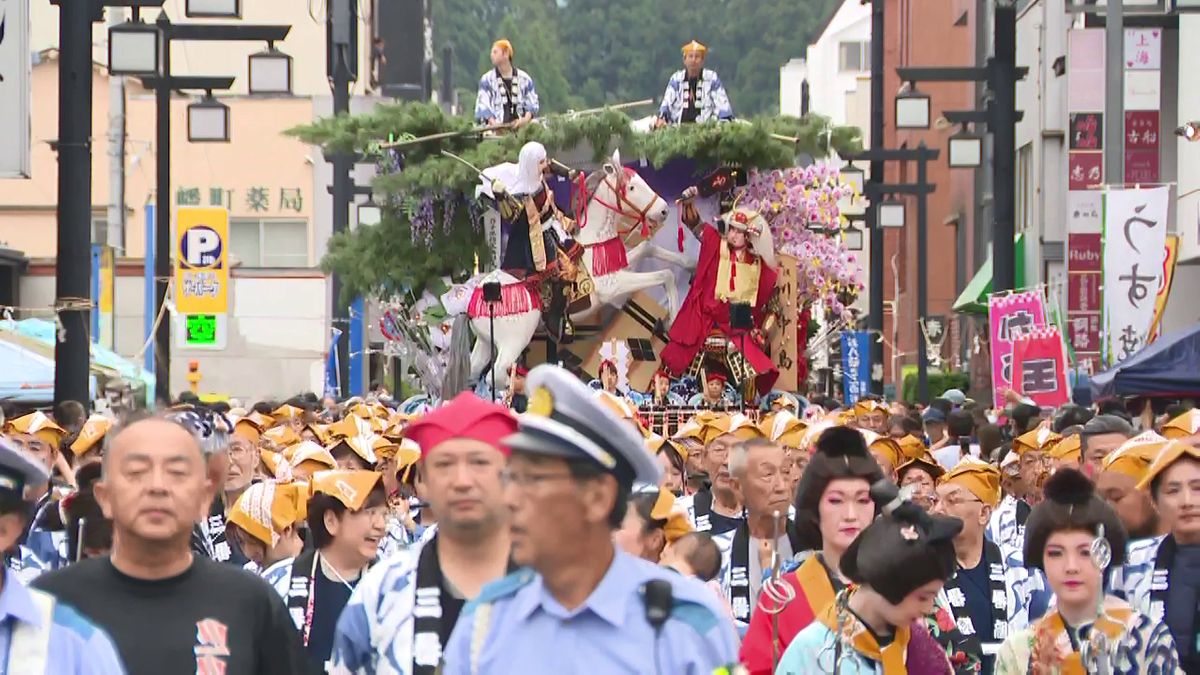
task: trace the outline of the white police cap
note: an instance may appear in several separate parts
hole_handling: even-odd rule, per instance
[[[516,452],[593,461],[624,483],[657,484],[661,481],[661,469],[654,457],[646,450],[644,441],[625,420],[621,419],[597,400],[592,390],[565,369],[545,363],[529,371],[526,383],[529,398],[526,412],[518,417],[518,432],[504,439],[503,443]]]
[[[18,499],[23,498],[25,487],[41,485],[49,480],[49,471],[44,464],[24,450],[13,444],[9,439],[0,437],[0,492],[15,493]]]

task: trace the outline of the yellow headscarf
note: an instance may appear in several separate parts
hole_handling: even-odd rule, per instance
[[[1153,481],[1157,477],[1177,461],[1186,456],[1200,461],[1200,450],[1190,445],[1177,440],[1171,440],[1164,445],[1151,465],[1146,471],[1138,485],[1138,489],[1148,489]]]
[[[939,484],[954,484],[961,485],[985,504],[994,508],[999,502],[1001,498],[1001,476],[999,470],[990,464],[972,456],[968,456],[961,459],[955,466],[940,479]]]
[[[306,519],[307,490],[305,485],[294,483],[279,483],[270,480],[250,485],[235,503],[228,516],[228,520],[270,548],[277,545],[282,531]]]
[[[1127,476],[1140,483],[1146,474],[1155,459],[1168,443],[1167,439],[1152,431],[1146,431],[1130,439],[1104,457],[1101,463],[1101,470],[1114,472]]]
[[[1181,415],[1169,421],[1163,426],[1162,435],[1169,439],[1176,439],[1185,438],[1193,435],[1200,434],[1200,409],[1192,409],[1185,412]]]

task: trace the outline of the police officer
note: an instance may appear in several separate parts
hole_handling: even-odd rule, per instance
[[[11,571],[0,568],[0,673],[118,675],[125,672],[115,647],[108,635],[66,604],[59,602],[49,593],[24,587]],[[40,488],[49,481],[49,473],[45,465],[24,451],[13,446],[8,439],[0,438],[0,550],[10,550],[24,530],[30,505],[24,498],[26,488]]]
[[[485,587],[478,598],[465,607],[444,653],[444,675],[587,672],[591,675],[614,673],[707,673],[736,661],[736,634],[712,591],[699,582],[626,554],[613,545],[613,532],[622,522],[633,484],[658,485],[661,470],[631,427],[597,401],[589,388],[562,368],[544,364],[532,370],[528,378],[529,402],[516,433],[503,441],[513,451],[505,477],[513,563],[527,567]]]

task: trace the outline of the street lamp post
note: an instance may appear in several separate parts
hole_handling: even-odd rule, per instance
[[[159,36],[156,75],[142,78],[145,85],[155,90],[156,112],[156,193],[154,240],[155,312],[157,317],[163,313],[172,272],[171,263],[171,207],[170,203],[171,169],[171,128],[170,103],[172,91],[191,89],[209,91],[230,89],[234,80],[228,77],[173,76],[171,62],[171,45],[173,41],[259,41],[271,44],[285,39],[291,26],[236,24],[172,24],[165,11],[160,13],[155,25]],[[155,336],[156,353],[155,368],[157,398],[161,401],[171,401],[170,380],[171,322],[164,316],[158,321]],[[116,60],[137,63],[144,60],[127,55]],[[125,74],[113,68],[110,62],[110,72]],[[110,32],[119,31],[126,27],[115,27]]]
[[[903,227],[905,223],[904,203],[883,199],[889,195],[902,194],[915,195],[917,203],[917,314],[919,319],[923,319],[927,313],[928,277],[927,207],[928,197],[937,187],[928,182],[927,163],[937,159],[940,153],[939,149],[929,148],[922,142],[915,148],[888,149],[873,148],[862,153],[844,158],[851,161],[861,159],[882,163],[886,161],[915,161],[917,165],[917,179],[915,183],[887,183],[874,179],[867,183],[866,192],[872,203],[871,211],[876,211],[875,219],[879,226],[878,230],[883,227]],[[926,404],[930,401],[928,381],[928,355],[923,331],[918,331],[918,400]]]
[[[873,207],[867,210],[865,226],[870,238],[869,265],[869,302],[867,328],[878,337],[870,341],[870,356],[872,363],[871,383],[872,393],[883,395],[883,364],[884,346],[880,338],[884,330],[884,235],[879,218],[883,213]],[[870,70],[871,74],[870,97],[871,112],[870,117],[869,143],[871,147],[882,146],[884,133],[884,90],[885,0],[871,0],[872,13]],[[883,181],[884,161],[872,159],[869,166],[871,180],[877,182]]]
[[[165,0],[96,0],[92,2],[73,0],[51,0],[60,7],[59,40],[58,139],[52,144],[58,155],[55,310],[63,329],[63,338],[55,344],[54,403],[75,399],[89,409],[91,400],[89,388],[91,311],[88,299],[91,294],[91,256],[92,156],[91,147],[92,111],[92,24],[101,20],[105,6],[142,7],[160,7]]]
[[[992,233],[993,245],[993,293],[1015,289],[1015,125],[1024,116],[1016,109],[1015,84],[1026,75],[1028,68],[1016,66],[1016,7],[1010,2],[997,2],[994,11],[994,32],[995,54],[983,67],[900,67],[895,70],[901,79],[911,83],[926,82],[986,82],[994,98],[983,110],[961,111],[946,111],[945,116],[948,121],[958,124],[985,123],[993,137],[993,180],[994,220]],[[958,134],[959,149],[966,149],[964,135]],[[951,166],[966,166],[954,162],[961,157],[954,153],[951,158]]]

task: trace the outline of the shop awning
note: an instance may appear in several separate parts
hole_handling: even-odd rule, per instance
[[[992,292],[993,262],[993,257],[989,246],[989,252],[985,260],[954,303],[953,310],[958,313],[979,314],[986,314],[988,310],[988,300]],[[1024,234],[1018,234],[1015,240],[1015,284],[1018,289],[1025,287],[1025,263]]]

